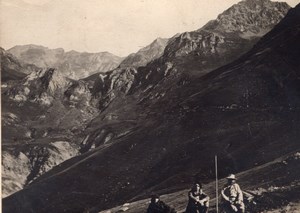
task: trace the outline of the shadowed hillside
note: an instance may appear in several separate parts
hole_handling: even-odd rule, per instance
[[[195,178],[209,183],[214,177],[213,164],[213,155],[218,154],[220,163],[220,178],[232,172],[237,173],[272,161],[299,148],[299,134],[300,98],[299,77],[300,63],[298,59],[300,52],[300,5],[291,9],[285,18],[271,31],[262,38],[253,49],[237,60],[207,74],[192,78],[177,67],[159,67],[159,60],[163,60],[164,56],[146,67],[133,83],[135,87],[125,96],[121,95],[103,109],[101,113],[90,122],[85,130],[86,138],[83,145],[97,143],[94,149],[67,161],[43,175],[21,191],[3,200],[4,212],[49,212],[54,210],[58,212],[81,212],[88,210],[95,212],[121,204],[129,200],[135,200],[148,197],[149,193],[154,191],[169,193],[187,188]],[[106,131],[115,136],[109,140],[102,140]],[[153,67],[157,68],[148,78],[144,75]],[[196,65],[192,70],[201,72],[203,67]],[[139,85],[141,79],[148,79],[145,84]],[[134,71],[127,70],[125,74],[130,76]],[[199,64],[199,60],[194,60],[192,64]],[[299,180],[295,179],[297,185]]]

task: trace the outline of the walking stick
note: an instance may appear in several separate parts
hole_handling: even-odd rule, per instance
[[[219,212],[218,205],[218,179],[217,164],[217,155],[215,155],[215,169],[216,183],[216,212],[218,213]]]

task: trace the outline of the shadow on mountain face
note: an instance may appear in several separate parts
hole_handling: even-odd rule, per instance
[[[35,71],[39,69],[35,66],[30,64],[21,63],[11,54],[6,51],[2,48],[0,46],[1,66],[1,81],[2,85],[7,83],[9,81],[15,80],[19,80],[23,78],[28,74],[33,71]]]
[[[287,16],[248,53],[238,60],[199,78],[191,79],[185,83],[172,82],[172,75],[157,85],[145,100],[142,92],[131,94],[132,100],[119,98],[105,111],[106,115],[110,113],[115,115],[118,119],[108,121],[118,123],[121,129],[133,116],[135,121],[133,131],[95,149],[62,164],[59,168],[55,168],[34,182],[31,186],[3,200],[4,212],[70,212],[82,212],[88,209],[105,209],[135,198],[145,197],[152,191],[172,192],[185,187],[194,179],[190,176],[195,176],[204,181],[210,181],[213,177],[213,155],[218,154],[220,162],[220,176],[223,177],[230,172],[238,172],[272,160],[299,147],[299,134],[300,98],[299,77],[300,63],[297,59],[300,55],[300,5],[290,11]],[[105,118],[100,116],[90,124],[90,129],[97,129],[102,118],[106,123]],[[162,88],[171,88],[163,95]],[[154,99],[156,93],[160,98]],[[120,108],[125,105],[124,110]]]

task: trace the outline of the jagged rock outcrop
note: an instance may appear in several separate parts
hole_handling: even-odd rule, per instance
[[[217,17],[217,19],[212,21],[205,25],[202,29],[207,30],[213,30],[222,33],[231,33],[235,32],[240,34],[238,35],[245,38],[249,38],[253,36],[262,35],[269,31],[269,30],[285,16],[287,12],[290,8],[288,4],[283,2],[272,2],[269,0],[245,0],[236,4],[225,11]]]
[[[170,39],[161,38],[157,38],[149,45],[141,49],[137,52],[133,53],[128,56],[121,62],[120,66],[121,68],[128,67],[138,67],[145,66],[150,62],[158,58],[162,55],[167,44],[169,40]]]
[[[19,60],[31,64],[33,64],[41,68],[48,68],[50,67],[58,69],[64,76],[74,79],[84,78],[97,72],[105,72],[113,69],[117,67],[124,58],[119,57],[107,52],[94,53],[90,53],[73,51],[65,52],[63,48],[54,49],[50,49],[42,46],[34,45],[19,45],[7,50],[12,54],[16,56]]]
[[[47,69],[41,69],[30,74],[20,82],[20,84],[14,86],[7,90],[4,94],[14,101],[21,102],[27,101],[37,102],[43,105],[50,105],[54,99],[63,95],[63,93],[70,84],[70,80],[66,78],[56,70],[52,68]]]
[[[65,99],[70,102],[68,103],[70,104],[80,108],[81,107],[85,106],[89,106],[91,101],[92,95],[89,86],[89,84],[84,81],[80,80],[78,81],[74,81],[67,89],[64,93]]]
[[[274,25],[278,23],[286,14],[290,8],[288,4],[283,2],[273,2],[269,0],[245,0],[234,5],[218,16],[216,20],[213,20],[198,30],[184,33],[170,40],[163,55],[163,61],[171,61],[180,64],[186,68],[190,68],[189,64],[196,60],[198,61],[198,65],[192,63],[192,67],[197,66],[199,72],[210,70],[225,64],[236,59],[242,54],[249,50],[255,44],[258,39],[272,29]]]
[[[161,57],[151,61],[144,67],[138,67],[134,72],[129,75],[120,74],[128,72],[121,66],[126,64],[127,58],[122,62],[119,69],[113,71],[106,75],[101,74],[101,82],[96,75],[87,78],[89,82],[93,81],[95,89],[93,103],[101,110],[105,109],[118,95],[122,96],[127,94],[129,90],[126,92],[120,88],[130,88],[130,92],[141,90],[145,92],[142,99],[160,97],[154,91],[153,94],[145,94],[151,91],[160,83],[169,79],[180,82],[188,82],[192,79],[206,74],[212,70],[217,68],[238,58],[246,52],[250,50],[260,37],[272,29],[272,27],[282,19],[290,7],[286,3],[280,2],[273,2],[269,0],[254,1],[250,0],[246,0],[234,5],[227,10],[220,14],[216,20],[211,21],[203,27],[195,31],[182,33],[173,37],[164,43],[166,46]],[[157,40],[147,47],[146,50],[152,51],[152,46],[157,46],[157,43],[162,43]],[[110,84],[120,77],[117,84]],[[137,55],[144,52],[143,48]],[[172,88],[165,88],[166,91]]]
[[[89,89],[84,82],[71,80],[65,77],[58,71],[52,68],[47,69],[39,69],[33,72],[22,79],[9,82],[2,92],[2,115],[1,119],[2,123],[2,172],[4,175],[2,181],[3,195],[6,196],[19,190],[28,185],[34,179],[58,164],[76,155],[80,149],[79,145],[82,139],[80,134],[89,122],[96,114],[97,110],[89,104],[91,96]]]
[[[22,189],[31,183],[35,179],[57,165],[74,156],[78,155],[78,148],[73,145],[72,147],[69,142],[61,141],[57,141],[46,145],[47,146],[31,145],[26,145],[22,147],[17,150],[9,150],[3,151],[2,156],[2,197],[8,196]]]

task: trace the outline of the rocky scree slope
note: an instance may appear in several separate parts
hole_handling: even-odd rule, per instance
[[[41,68],[48,68],[50,67],[58,69],[65,76],[74,79],[84,78],[97,72],[105,72],[113,69],[117,67],[123,59],[108,52],[92,53],[72,51],[66,52],[62,48],[54,49],[50,49],[46,47],[35,45],[19,45],[7,50],[12,54],[20,60],[29,64],[33,64]]]
[[[168,193],[189,187],[194,178],[209,182],[214,176],[214,155],[218,154],[221,167],[219,173],[221,178],[232,172],[236,173],[266,163],[292,151],[299,149],[299,122],[296,118],[300,116],[299,59],[300,51],[299,35],[300,5],[290,10],[287,16],[250,51],[238,60],[198,78],[190,79],[179,78],[174,70],[148,92],[142,91],[133,93],[124,98],[116,99],[96,118],[87,126],[86,133],[94,133],[104,127],[113,127],[114,131],[123,129],[124,133],[90,151],[63,163],[43,175],[23,190],[3,200],[4,212],[21,212],[25,209],[30,211],[49,212],[54,209],[58,211],[80,212],[87,211],[94,212],[121,204],[129,200],[147,197],[152,191]],[[165,88],[170,88],[166,94]]]

